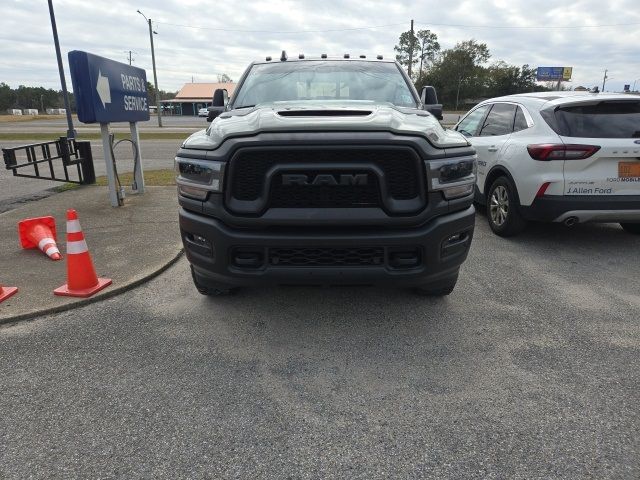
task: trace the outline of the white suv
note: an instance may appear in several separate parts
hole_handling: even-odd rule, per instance
[[[503,236],[515,235],[525,227],[527,220],[563,222],[569,226],[579,222],[619,222],[626,231],[640,235],[640,96],[627,94],[608,94],[584,92],[545,92],[506,96],[482,102],[464,116],[454,128],[469,138],[477,152],[478,164],[476,202],[487,205],[488,224],[496,234]]]

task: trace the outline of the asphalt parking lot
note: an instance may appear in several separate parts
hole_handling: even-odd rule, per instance
[[[241,291],[235,296],[214,300],[196,294],[184,259],[151,282],[113,299],[61,314],[0,327],[0,411],[0,478],[559,478],[640,478],[640,338],[638,281],[640,237],[627,234],[615,225],[534,226],[514,240],[495,237],[480,214],[473,246],[455,292],[445,299],[431,299],[392,289],[358,288],[279,288]]]

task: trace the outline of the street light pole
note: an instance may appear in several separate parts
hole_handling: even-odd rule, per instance
[[[67,137],[73,139],[76,135],[73,125],[69,100],[61,54],[54,11],[53,8],[52,0],[48,0],[48,4],[52,28],[56,53],[59,72],[63,96],[64,103],[66,111],[67,123],[68,124]]]
[[[150,40],[152,59],[152,64],[153,70],[155,91],[156,101],[156,105],[158,122],[158,126],[162,128],[162,124],[161,113],[162,111],[160,103],[160,98],[157,78],[155,57],[153,37],[154,33],[152,29],[152,23],[151,19],[146,17],[140,10],[136,11],[144,17],[148,24]]]

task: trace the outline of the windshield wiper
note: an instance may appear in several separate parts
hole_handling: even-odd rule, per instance
[[[235,110],[238,109],[243,109],[255,107],[255,105],[245,105],[241,106],[232,108]]]

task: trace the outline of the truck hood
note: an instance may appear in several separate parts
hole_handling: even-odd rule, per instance
[[[347,131],[386,131],[402,135],[424,136],[436,148],[462,147],[470,145],[465,137],[455,131],[443,129],[438,120],[426,111],[410,108],[402,108],[391,105],[365,101],[324,101],[320,102],[302,101],[300,102],[277,102],[225,112],[216,118],[207,129],[194,133],[183,143],[183,148],[207,150],[217,149],[227,138],[253,135],[264,132]]]

